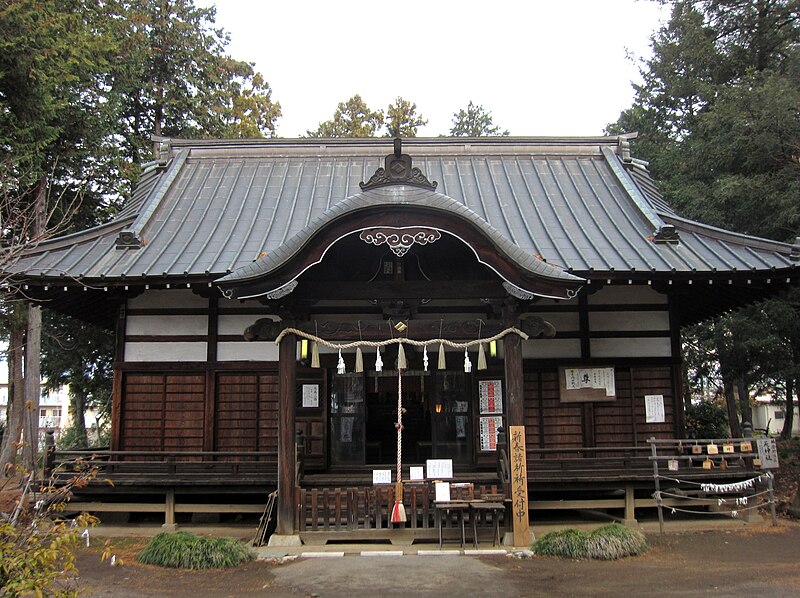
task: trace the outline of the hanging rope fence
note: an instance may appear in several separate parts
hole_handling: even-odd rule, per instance
[[[528,340],[529,336],[521,330],[515,327],[510,327],[490,337],[462,342],[457,342],[441,338],[422,341],[404,337],[391,338],[383,341],[367,341],[361,340],[343,343],[331,342],[320,337],[295,328],[286,328],[279,333],[275,341],[276,345],[280,343],[284,336],[288,334],[294,334],[301,338],[307,339],[329,348],[345,350],[361,347],[380,348],[395,344],[407,344],[411,346],[422,347],[437,344],[442,344],[448,347],[461,350],[498,340],[509,334],[516,334],[524,340]]]

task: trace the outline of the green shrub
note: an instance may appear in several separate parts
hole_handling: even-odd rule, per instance
[[[251,549],[243,543],[235,539],[227,537],[214,538],[210,537],[202,537],[186,532],[176,532],[174,533],[161,533],[154,537],[138,555],[137,560],[142,563],[169,567],[193,569],[234,567],[253,559],[255,555]]]
[[[703,400],[690,406],[686,409],[685,416],[686,425],[687,429],[695,431],[697,438],[725,438],[729,436],[729,431],[727,410],[724,404],[710,400]]]
[[[588,557],[593,559],[612,560],[629,556],[639,555],[645,552],[648,547],[645,536],[637,530],[613,523],[596,529],[589,533],[587,545]]]
[[[588,557],[587,545],[588,539],[588,535],[584,532],[576,529],[568,528],[547,533],[535,542],[532,547],[535,553],[544,556],[557,556],[578,559],[584,559]]]
[[[594,559],[611,560],[644,553],[648,548],[645,536],[636,530],[614,523],[596,529],[589,533],[570,528],[547,533],[534,543],[532,547],[536,554],[544,556],[556,556],[574,559]]]

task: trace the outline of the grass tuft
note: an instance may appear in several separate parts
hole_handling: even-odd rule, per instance
[[[614,523],[596,529],[589,533],[570,528],[547,533],[534,543],[532,547],[536,554],[544,556],[556,556],[574,559],[589,559],[612,560],[625,557],[643,554],[649,548],[642,532]]]
[[[544,556],[556,556],[577,559],[586,559],[588,554],[587,548],[588,536],[585,532],[576,529],[568,528],[547,533],[537,540],[532,547],[536,554]]]
[[[610,560],[643,554],[648,548],[645,536],[637,530],[626,527],[616,523],[612,523],[596,529],[589,533],[587,545],[588,557],[594,559]]]
[[[230,537],[202,537],[186,532],[176,532],[174,533],[161,533],[154,537],[138,555],[137,560],[142,563],[168,567],[192,569],[219,568],[234,567],[253,559],[255,555],[251,549],[242,542]]]

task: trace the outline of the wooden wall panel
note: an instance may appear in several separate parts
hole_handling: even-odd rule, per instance
[[[189,451],[202,450],[204,412],[203,405],[205,387],[203,375],[159,374],[145,374],[129,373],[124,376],[121,427],[122,432],[121,449],[132,451],[148,450],[159,451]]]
[[[578,403],[560,403],[557,370],[553,369],[543,370],[525,370],[525,409],[526,443],[529,448],[571,448],[584,446],[583,433],[582,405]]]
[[[277,376],[273,374],[220,374],[218,378],[215,426],[216,451],[277,451],[278,428],[277,395]]]
[[[675,425],[674,393],[672,379],[672,369],[668,367],[655,368],[635,368],[633,374],[633,380],[635,388],[635,409],[636,425],[639,431],[639,444],[645,443],[647,438],[654,437],[658,439],[674,438],[676,434]],[[646,423],[646,415],[644,399],[644,395],[660,395],[664,397],[665,423]]]
[[[630,370],[626,368],[615,368],[615,377],[616,400],[612,402],[599,402],[594,404],[594,431],[595,445],[599,447],[634,446],[635,442],[634,433],[630,376]]]

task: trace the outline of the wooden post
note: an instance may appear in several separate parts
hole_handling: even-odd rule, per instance
[[[529,522],[529,513],[525,436],[525,426],[510,426],[510,434],[509,439],[511,472],[513,537],[515,546],[530,546],[531,538]]]
[[[287,333],[281,341],[279,351],[279,391],[278,486],[277,535],[295,535],[295,516],[296,506],[294,501],[295,475],[295,432],[296,368],[296,335]]]
[[[521,344],[521,338],[515,333],[505,335],[503,339],[505,375],[505,395],[507,414],[507,426],[524,426],[524,399],[523,370]]]
[[[175,521],[175,491],[173,487],[166,490],[165,503],[165,519],[162,528],[168,531],[175,531],[177,528]]]
[[[635,518],[635,492],[633,483],[630,482],[625,484],[625,496],[624,519],[625,525],[635,526],[637,522]]]

